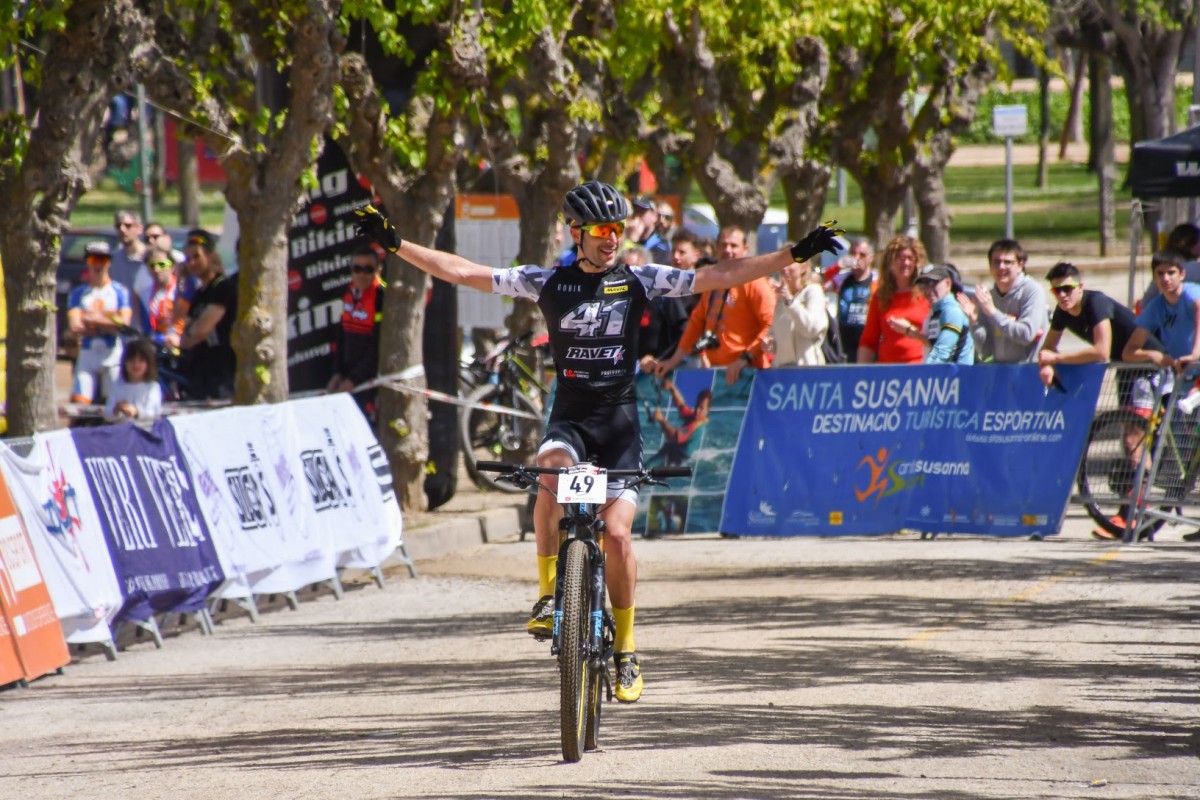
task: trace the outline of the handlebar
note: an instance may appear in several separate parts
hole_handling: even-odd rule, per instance
[[[500,462],[488,461],[476,461],[476,467],[479,471],[514,474],[519,473],[524,473],[536,475],[545,474],[563,474],[568,468],[530,466]],[[607,476],[617,478],[631,477],[658,478],[687,477],[692,476],[692,468],[688,466],[674,466],[635,470],[607,470]]]

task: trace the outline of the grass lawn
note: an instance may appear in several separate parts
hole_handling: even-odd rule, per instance
[[[90,191],[81,198],[71,217],[71,225],[75,227],[96,226],[106,227],[112,225],[115,213],[124,208],[141,214],[141,196],[124,190],[112,178],[104,178],[98,187]],[[224,211],[224,197],[220,191],[207,191],[201,195],[201,227],[219,228],[222,223]],[[178,191],[172,187],[163,198],[155,198],[152,219],[168,226],[181,226],[179,218],[179,200]]]

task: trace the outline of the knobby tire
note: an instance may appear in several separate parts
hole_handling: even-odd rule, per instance
[[[539,444],[544,427],[541,408],[527,395],[521,392],[510,392],[505,386],[489,384],[475,388],[467,397],[468,401],[506,407],[512,404],[518,410],[536,415],[537,420],[502,414],[490,410],[464,407],[460,416],[460,439],[467,471],[472,480],[480,489],[520,494],[526,490],[496,479],[502,476],[498,473],[478,471],[474,465],[477,460],[494,461],[517,464],[526,463]],[[528,446],[512,447],[519,442]]]
[[[582,757],[586,746],[585,729],[587,725],[590,688],[593,682],[585,651],[589,611],[588,552],[586,544],[581,541],[573,541],[568,545],[562,577],[563,614],[560,625],[560,649],[558,658],[560,671],[560,709],[562,749],[564,760],[577,763]]]
[[[1124,527],[1113,523],[1112,518],[1122,513],[1127,502],[1133,495],[1134,472],[1123,449],[1122,433],[1127,423],[1141,421],[1132,411],[1118,409],[1103,412],[1097,415],[1092,424],[1077,478],[1077,485],[1085,510],[1098,526],[1108,532],[1119,536],[1124,534]],[[1156,533],[1164,524],[1164,520],[1154,520],[1142,529],[1143,533]],[[1095,495],[1111,495],[1124,496],[1122,500],[1100,498]]]

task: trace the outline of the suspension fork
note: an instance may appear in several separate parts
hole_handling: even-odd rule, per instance
[[[604,555],[594,528],[598,524],[593,507],[585,503],[573,503],[564,507],[564,514],[559,523],[559,546],[556,570],[555,595],[555,606],[551,644],[551,655],[557,656],[561,648],[561,624],[563,604],[563,573],[566,563],[566,551],[571,542],[578,540],[586,545],[588,552],[589,581],[588,592],[590,609],[587,627],[587,652],[589,657],[599,657],[602,649],[603,615],[605,596],[605,578]]]

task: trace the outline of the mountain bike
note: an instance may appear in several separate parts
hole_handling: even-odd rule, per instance
[[[548,337],[527,334],[514,340],[504,340],[482,360],[460,370],[460,385],[470,375],[480,382],[469,391],[464,391],[465,400],[479,407],[464,407],[460,419],[460,436],[468,474],[479,488],[514,492],[518,490],[478,470],[475,465],[478,458],[517,464],[534,455],[544,429],[545,398],[549,390],[543,381],[544,348],[548,343]],[[509,413],[503,409],[514,409],[522,415]],[[533,352],[532,360],[523,354]]]
[[[559,475],[557,497],[563,508],[557,571],[551,656],[557,656],[560,675],[560,712],[562,752],[565,761],[578,762],[585,751],[597,749],[602,698],[613,701],[613,674],[608,670],[614,656],[615,623],[606,605],[605,560],[603,547],[604,521],[599,518],[609,478],[625,478],[628,489],[644,484],[666,486],[664,478],[690,476],[691,467],[670,467],[634,470],[605,470],[586,463],[563,469],[481,461],[475,466],[481,471],[499,473],[497,478],[527,491],[535,486],[548,491],[538,480],[539,475]]]
[[[1200,449],[1197,445],[1197,420],[1159,402],[1155,411],[1148,418],[1124,408],[1100,412],[1092,422],[1076,482],[1084,508],[1100,528],[1126,540],[1151,539],[1166,521],[1159,514],[1170,517],[1177,513],[1179,503],[1192,493],[1200,476]],[[1136,531],[1128,530],[1130,521],[1136,516],[1136,507],[1149,497],[1158,513],[1144,518]]]

